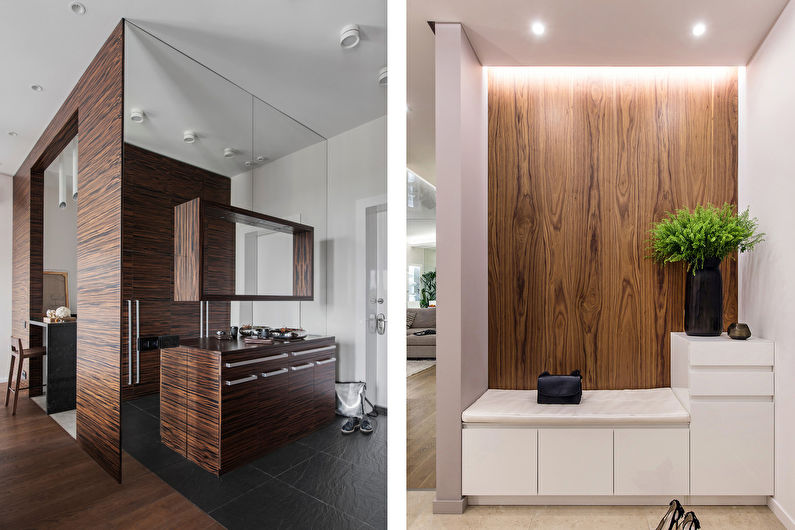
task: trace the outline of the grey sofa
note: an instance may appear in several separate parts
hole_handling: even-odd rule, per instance
[[[436,359],[436,335],[432,334],[420,336],[414,335],[414,333],[428,329],[436,330],[436,308],[407,308],[407,359]],[[412,320],[412,314],[414,318],[409,328],[408,323]]]

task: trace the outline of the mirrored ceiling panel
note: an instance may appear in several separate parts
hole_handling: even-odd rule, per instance
[[[168,44],[168,35],[155,35],[133,23],[127,22],[125,40],[125,142],[129,143],[228,177],[245,173],[325,139],[321,136]]]

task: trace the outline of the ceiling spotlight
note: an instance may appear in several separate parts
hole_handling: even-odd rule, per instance
[[[36,92],[41,92],[43,91],[43,87],[42,86],[37,84],[34,84],[30,86],[31,89]]]
[[[267,160],[267,157],[263,156],[264,155],[260,155],[255,159],[259,162],[263,162]]]
[[[84,15],[86,11],[86,10],[85,6],[81,3],[76,1],[72,1],[69,5],[72,12],[77,15]]]
[[[692,29],[692,33],[694,37],[699,37],[705,34],[706,30],[706,25],[703,23],[699,22],[694,25]]]
[[[356,47],[360,41],[360,32],[359,25],[354,24],[344,26],[340,33],[339,45],[344,49],[350,49]]]
[[[254,164],[254,162],[250,160],[248,160],[244,162],[244,165],[247,167],[252,167]]]
[[[536,21],[532,23],[531,28],[532,33],[536,35],[536,36],[540,36],[544,34],[545,32],[545,24],[539,21]]]
[[[183,133],[183,141],[186,143],[190,144],[194,143],[197,139],[197,137],[196,133],[190,130],[185,130]]]
[[[15,131],[9,131],[8,134],[9,136],[16,137],[18,136],[18,133]]]
[[[388,84],[388,76],[387,67],[385,66],[379,70],[378,77],[377,76],[378,84],[381,87],[386,87]]]
[[[223,152],[223,153],[224,158],[229,158],[233,157],[237,153],[234,149],[230,147],[226,147]]]
[[[130,114],[130,120],[135,123],[141,123],[145,120],[145,115],[143,111],[139,109],[135,108],[132,108]]]

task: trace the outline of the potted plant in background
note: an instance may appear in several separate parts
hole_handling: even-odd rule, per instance
[[[420,290],[420,308],[428,308],[431,301],[436,301],[436,271],[429,271],[421,275],[420,280],[421,285]]]
[[[726,203],[721,209],[710,204],[696,207],[692,212],[686,208],[668,214],[666,218],[652,225],[649,242],[650,257],[662,265],[675,262],[686,262],[688,271],[685,292],[685,331],[687,335],[702,336],[719,336],[722,331],[723,305],[722,280],[719,268],[721,261],[735,251],[744,252],[753,249],[755,245],[764,240],[764,233],[757,233],[758,219],[750,217],[748,209],[738,215],[730,204]]]

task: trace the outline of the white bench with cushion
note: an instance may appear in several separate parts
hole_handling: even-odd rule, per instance
[[[462,493],[470,504],[666,504],[673,496],[688,504],[765,504],[774,491],[774,342],[755,338],[738,342],[725,337],[689,337],[681,333],[671,333],[671,388],[585,391],[580,405],[538,405],[535,391],[489,389],[462,413]]]
[[[688,439],[690,416],[669,387],[645,390],[584,391],[581,405],[538,405],[535,391],[489,390],[463,412],[462,455],[462,494],[473,496],[500,496],[683,495],[688,492]]]

